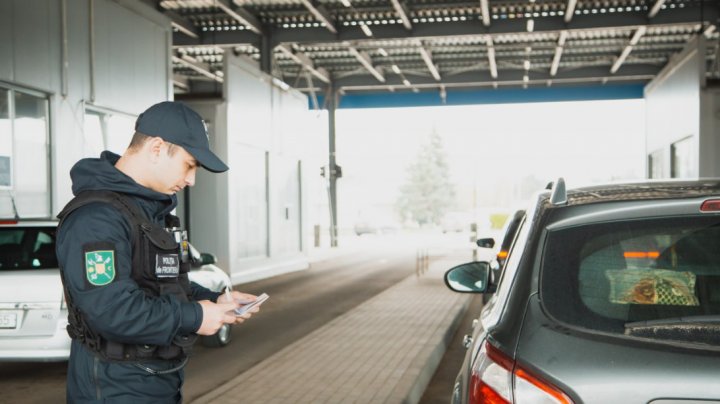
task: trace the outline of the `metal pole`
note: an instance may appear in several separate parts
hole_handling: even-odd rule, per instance
[[[329,176],[330,210],[331,215],[330,232],[331,247],[337,247],[338,243],[337,236],[338,236],[337,225],[337,181],[336,170],[337,172],[335,141],[336,136],[335,115],[337,104],[337,91],[332,83],[328,92],[328,112],[329,134]]]
[[[95,102],[95,42],[94,24],[95,26],[94,17],[94,0],[89,0],[89,56],[90,96],[90,102],[93,103]]]
[[[263,34],[260,38],[260,68],[263,72],[268,74],[272,74],[272,60],[273,48],[271,38],[267,34]]]

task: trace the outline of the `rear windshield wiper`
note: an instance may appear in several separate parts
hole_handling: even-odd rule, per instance
[[[703,315],[699,316],[692,316],[671,318],[645,321],[629,322],[625,324],[625,335],[681,342],[697,343],[713,345],[720,345],[720,315]]]

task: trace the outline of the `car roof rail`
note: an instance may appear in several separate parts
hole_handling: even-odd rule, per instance
[[[564,179],[560,176],[552,185],[552,191],[550,199],[551,204],[555,206],[559,206],[566,205],[568,201],[567,196],[566,188]]]

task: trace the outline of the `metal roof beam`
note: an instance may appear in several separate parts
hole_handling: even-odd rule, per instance
[[[230,0],[213,0],[212,4],[220,9],[255,33],[260,35],[263,33],[262,26],[258,19],[251,13],[241,7],[236,7],[230,4]]]
[[[664,4],[666,0],[656,0],[655,4],[653,6],[649,12],[648,14],[648,18],[654,18],[660,10]]]
[[[572,20],[577,2],[577,0],[568,0],[564,14],[564,20],[567,24],[568,23]]]
[[[489,27],[491,23],[490,19],[489,8],[488,0],[480,0],[481,7],[481,11],[483,24],[485,27]]]
[[[502,85],[509,83],[523,85],[524,70],[512,69],[500,70],[499,74],[504,80],[497,80],[493,78],[485,67],[477,66],[479,68],[452,75],[445,75],[440,83],[429,76],[410,76],[413,86],[433,86],[444,85],[448,87],[459,86],[466,83],[484,83],[490,87],[495,83]],[[566,80],[575,80],[579,82],[608,80],[614,80],[618,77],[609,74],[606,66],[593,66],[576,68],[558,72],[554,77],[549,75],[549,71],[533,71],[532,78],[529,82],[530,84],[539,83],[545,84],[549,79],[556,83]],[[662,65],[628,65],[623,68],[623,77],[634,77],[638,80],[649,80],[662,69]],[[353,75],[334,79],[334,83],[339,87],[350,87],[378,85],[377,81],[366,75]],[[402,77],[390,74],[383,83],[387,85],[402,86]]]
[[[372,64],[372,60],[370,56],[364,51],[359,51],[354,47],[350,46],[348,49],[369,72],[380,82],[385,83],[386,79],[381,71]]]
[[[337,35],[324,28],[275,28],[272,33],[273,46],[282,43],[335,43],[339,41],[354,41],[358,42],[380,40],[408,39],[412,38],[417,39],[487,35],[519,34],[528,35],[525,22],[521,19],[494,20],[492,26],[479,30],[476,21],[462,21],[427,24],[414,24],[411,32],[399,24],[373,25],[373,37],[369,38],[355,26],[339,26]],[[618,29],[627,28],[636,29],[640,26],[654,27],[659,26],[676,26],[680,24],[695,25],[699,23],[698,17],[701,7],[687,7],[680,9],[674,9],[672,13],[661,13],[648,22],[646,11],[608,14],[576,15],[570,23],[565,23],[562,16],[536,19],[533,35],[548,32],[558,33],[564,30],[571,31],[599,29]],[[194,39],[182,34],[175,33],[173,37],[173,45],[188,46],[210,44],[222,46],[229,45],[257,44],[259,37],[248,30],[239,31],[216,31],[201,34],[199,39]],[[702,11],[706,21],[715,21],[720,14],[716,8],[706,6]]]
[[[632,50],[634,46],[638,43],[641,37],[645,34],[646,30],[646,26],[640,26],[635,32],[629,43],[623,50],[620,56],[616,60],[612,66],[610,70],[611,74],[616,73]]]
[[[486,40],[488,57],[489,67],[490,72],[493,79],[497,79],[498,75],[497,66],[495,56],[495,51],[493,43],[492,37],[488,36]]]
[[[189,83],[189,79],[185,76],[177,74],[175,74],[174,73],[172,83],[173,81],[173,85],[185,91],[189,91],[190,87]]]
[[[551,64],[550,75],[554,77],[557,73],[561,56],[563,51],[564,45],[568,35],[568,31],[561,31],[555,51],[555,53]]]
[[[402,21],[404,27],[408,30],[412,30],[412,24],[408,16],[409,14],[408,10],[405,4],[400,2],[400,0],[391,0],[393,6],[396,12]]]
[[[166,10],[162,13],[167,16],[171,19],[171,25],[175,28],[180,32],[192,38],[199,39],[199,33],[197,29],[191,22],[174,11],[170,10]]]
[[[301,2],[315,17],[319,21],[323,23],[328,30],[336,35],[337,31],[334,20],[327,11],[324,6],[317,4],[317,2],[312,0],[301,0]]]
[[[322,68],[316,68],[314,62],[308,56],[301,52],[294,51],[289,45],[280,45],[276,48],[281,51],[290,58],[302,66],[313,75],[319,79],[326,83],[330,83],[330,76],[326,69]]]
[[[440,81],[441,77],[438,70],[436,66],[433,62],[431,52],[425,46],[420,46],[419,49],[420,54],[432,75],[436,81]]]
[[[223,83],[223,78],[212,72],[210,67],[208,64],[197,61],[196,59],[188,55],[184,54],[185,55],[178,56],[172,55],[172,62],[181,64],[211,79]]]
[[[398,24],[378,25],[373,26],[373,38],[369,38],[354,26],[338,26],[338,34],[333,34],[325,28],[275,28],[272,33],[272,46],[282,43],[335,43],[346,40],[359,42],[379,40],[408,39],[412,38],[421,40],[434,38],[488,35],[519,34],[528,35],[525,24],[520,19],[494,20],[492,27],[478,30],[477,21],[461,21],[446,23],[414,24],[412,33]],[[687,7],[680,9],[674,9],[672,13],[662,13],[648,21],[646,12],[638,12],[592,15],[578,15],[567,25],[561,17],[550,17],[536,20],[534,34],[549,32],[559,33],[564,30],[575,32],[579,30],[606,29],[636,29],[640,26],[656,27],[663,26],[674,26],[685,24],[694,26],[698,23],[699,7]],[[179,33],[173,33],[173,46],[215,45],[222,46],[236,46],[248,44],[257,45],[259,37],[247,29],[237,31],[217,31],[201,33],[200,38],[195,39]],[[720,14],[716,8],[706,6],[703,11],[706,21],[715,21]]]
[[[272,36],[274,43],[294,42],[301,43],[406,39],[410,38],[423,39],[446,37],[512,34],[520,34],[527,35],[527,27],[524,19],[508,19],[504,20],[494,20],[492,26],[479,30],[476,21],[462,21],[427,24],[414,24],[411,32],[399,24],[373,25],[373,37],[369,38],[354,26],[338,27],[338,34],[334,35],[325,29],[315,28],[278,28],[274,30]],[[681,24],[699,24],[700,7],[686,7],[681,9],[674,9],[672,13],[663,13],[648,21],[646,11],[620,13],[577,15],[567,24],[561,16],[542,18],[535,21],[533,34],[552,32],[603,29],[607,30],[627,28],[634,29],[640,26],[671,26]],[[703,12],[706,21],[713,21],[718,18],[719,13],[717,9],[705,6]],[[226,34],[232,38],[233,32],[215,32],[215,38],[220,43]]]

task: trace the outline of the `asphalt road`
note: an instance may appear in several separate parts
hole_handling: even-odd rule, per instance
[[[264,292],[269,294],[270,298],[262,307],[262,311],[244,324],[234,327],[232,331],[233,342],[222,348],[206,348],[199,345],[186,370],[185,401],[189,402],[248,369],[285,346],[362,303],[415,272],[415,248],[400,248],[369,248],[323,261],[316,261],[310,269],[238,286],[236,289],[256,294]],[[52,403],[64,402],[65,393],[66,363],[0,363],[0,402],[23,403]]]

